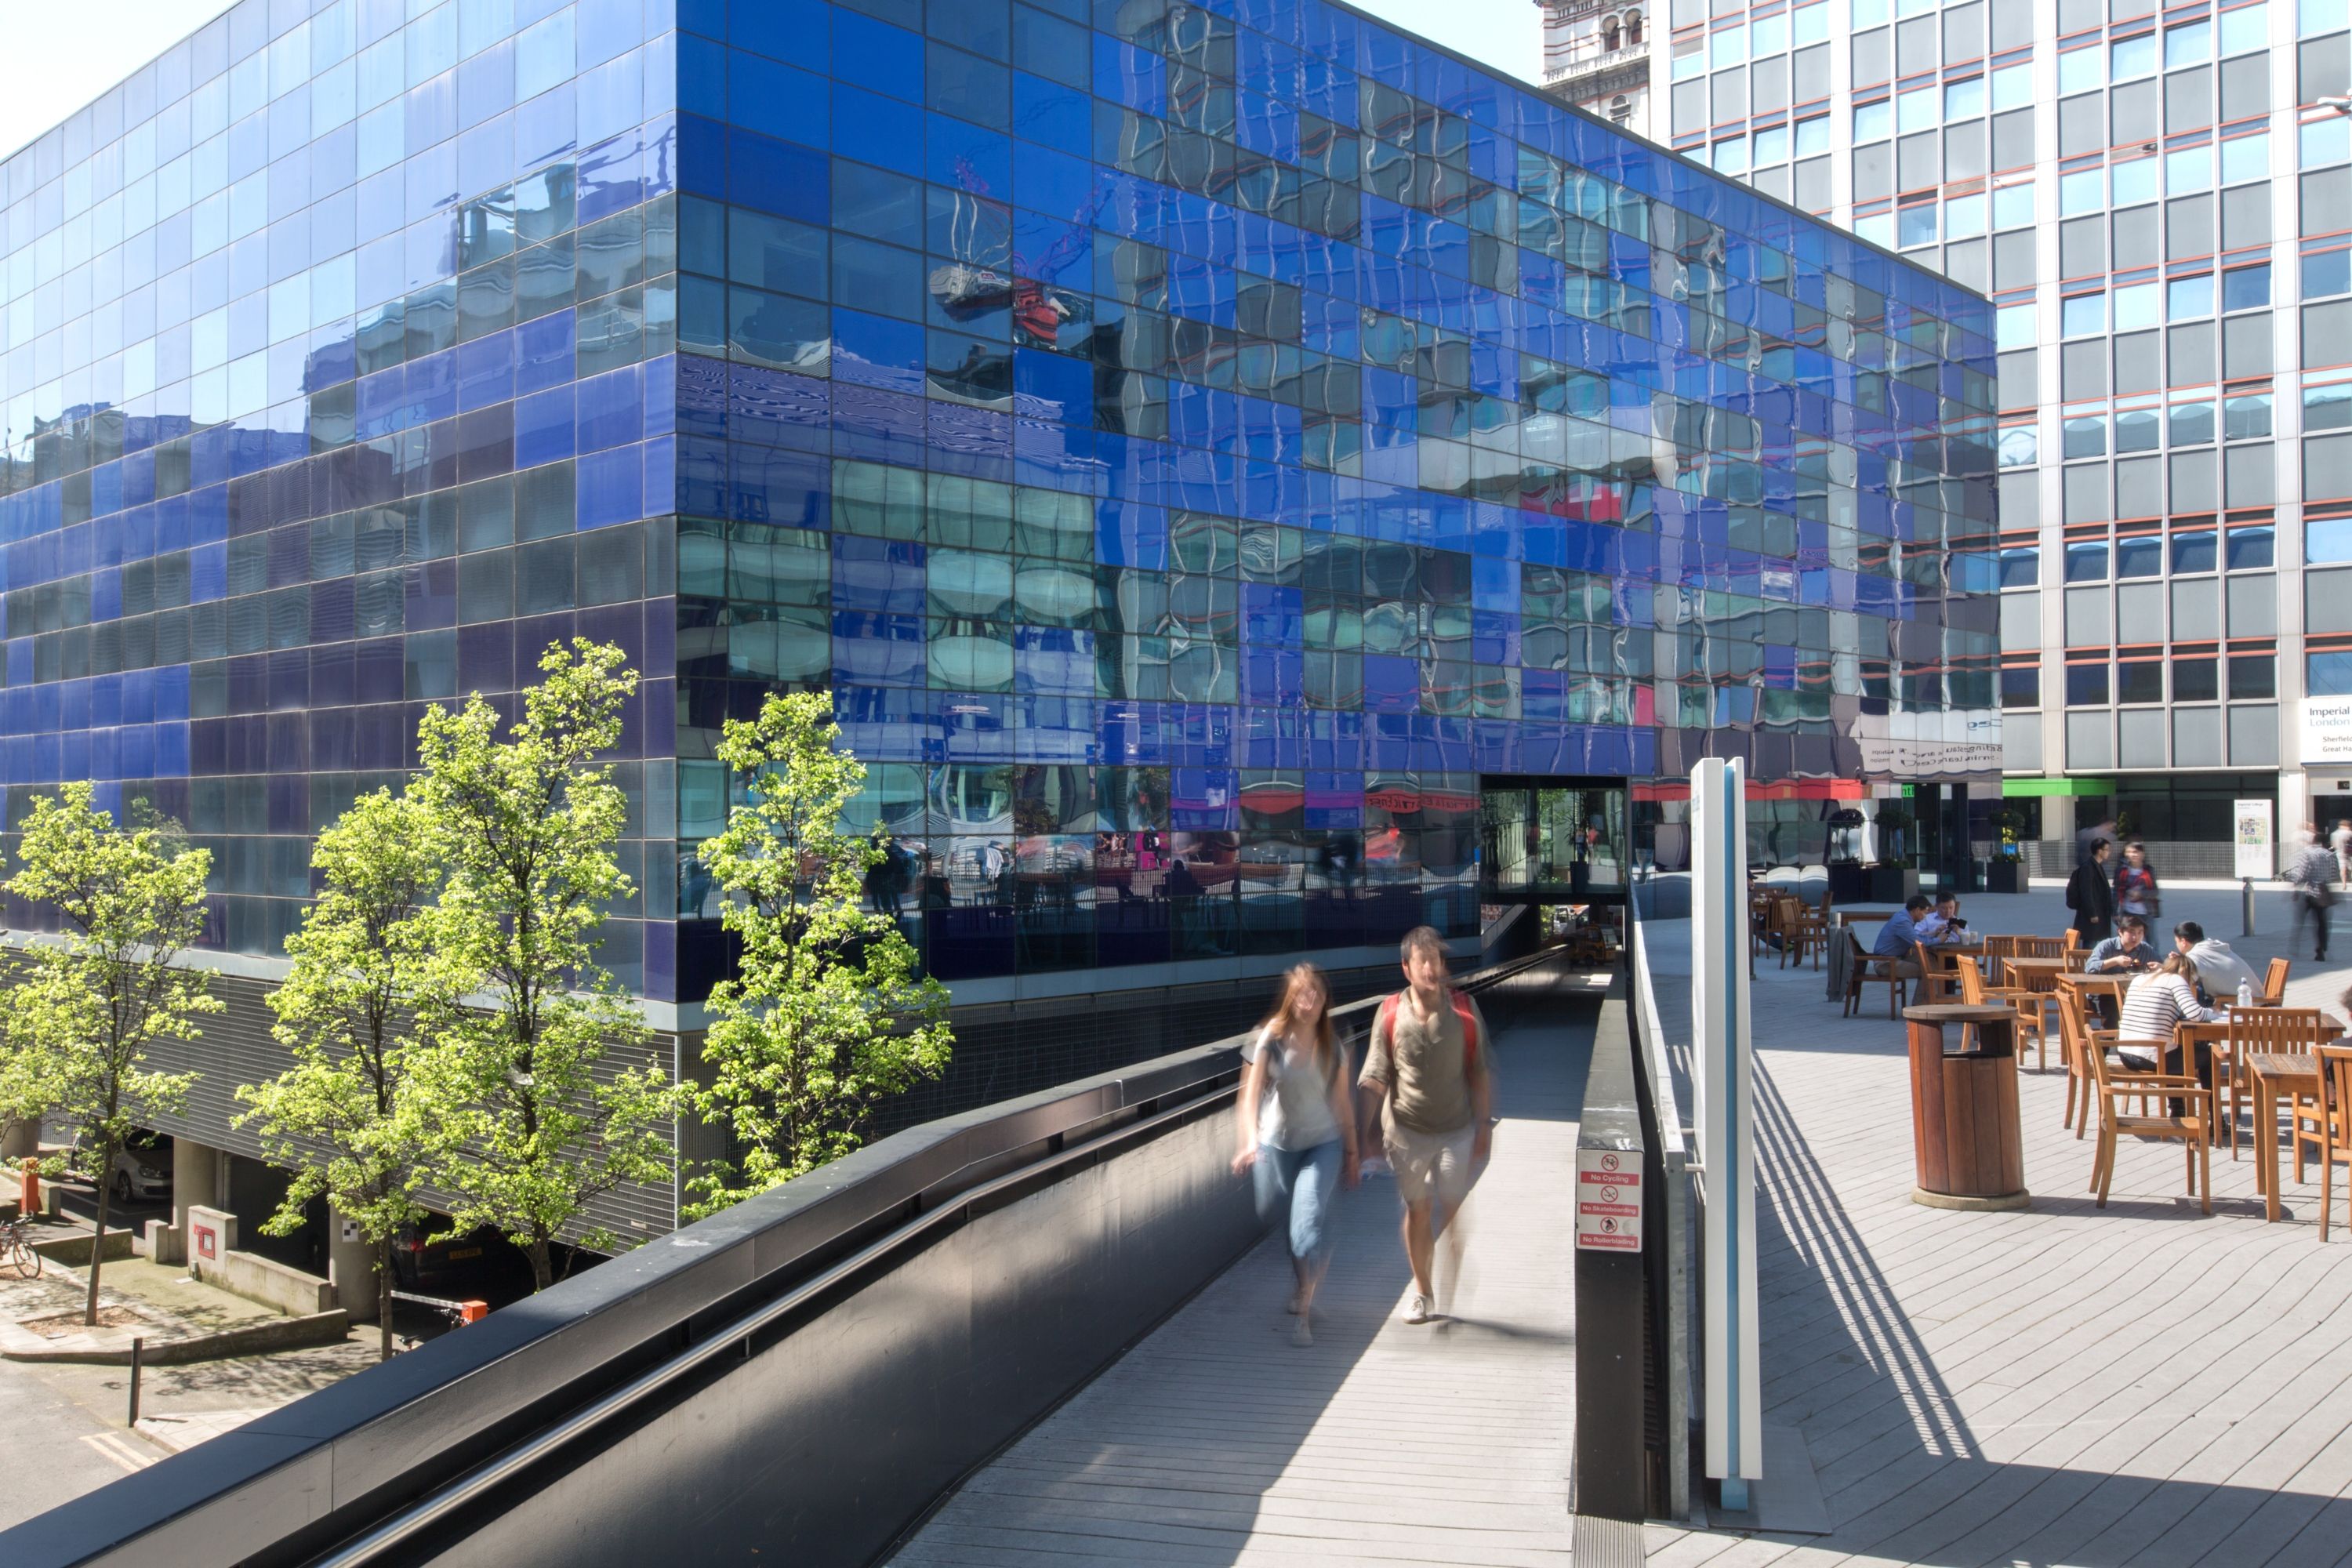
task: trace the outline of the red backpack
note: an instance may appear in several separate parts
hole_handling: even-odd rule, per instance
[[[1447,996],[1454,1012],[1461,1021],[1465,1037],[1465,1073],[1476,1062],[1478,1047],[1478,1027],[1475,1015],[1466,996],[1461,991],[1448,986]],[[1390,1048],[1393,1053],[1393,1020],[1404,993],[1391,993],[1382,1002],[1376,1017],[1375,1030],[1385,1034]]]

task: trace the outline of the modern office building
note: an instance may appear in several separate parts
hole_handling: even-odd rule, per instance
[[[2274,799],[2283,826],[2352,814],[2352,121],[2347,121],[2347,14],[2342,0],[2266,0],[2160,7],[2151,0],[1822,0],[1791,5],[1675,0],[1654,42],[1673,146],[1992,295],[1999,326],[2002,736],[2012,828],[2047,843],[2047,871],[2071,865],[2073,829],[2106,821],[2146,835],[2176,870],[2226,871],[2231,800]]]
[[[1427,921],[1475,949],[1484,902],[1621,887],[1633,854],[1679,855],[1677,778],[1702,753],[1748,757],[1769,852],[1820,854],[1826,800],[1917,790],[1948,817],[1996,776],[1995,639],[1992,315],[1980,296],[1779,202],[1326,0],[1200,8],[1157,0],[247,0],[5,162],[0,517],[7,572],[0,754],[12,825],[43,786],[81,776],[180,818],[215,858],[218,961],[258,991],[302,908],[310,837],[358,792],[399,777],[425,703],[518,689],[552,637],[617,641],[646,677],[621,748],[634,893],[609,930],[608,959],[683,1054],[724,951],[696,849],[727,809],[717,731],[777,688],[828,689],[900,856],[875,885],[957,996],[970,1085],[1003,1093],[1147,1047],[1262,1000],[1263,978],[1298,955],[1391,973],[1396,934]],[[272,1049],[243,990],[205,1039],[186,1135],[236,1151],[226,1096]]]

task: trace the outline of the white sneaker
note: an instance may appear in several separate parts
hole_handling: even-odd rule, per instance
[[[1303,1348],[1311,1346],[1314,1341],[1307,1319],[1302,1314],[1294,1324],[1290,1337],[1293,1345]]]
[[[1431,1315],[1431,1306],[1428,1297],[1416,1293],[1411,1297],[1402,1316],[1402,1321],[1409,1324],[1421,1324],[1429,1321]]]

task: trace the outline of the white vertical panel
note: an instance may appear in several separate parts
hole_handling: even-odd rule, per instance
[[[1693,875],[1693,993],[1697,1124],[1706,1194],[1703,1243],[1706,1473],[1711,1477],[1752,1479],[1761,1476],[1761,1404],[1757,1301],[1754,1152],[1748,945],[1744,763],[1704,760],[1692,771]]]

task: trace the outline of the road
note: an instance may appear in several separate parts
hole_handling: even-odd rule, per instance
[[[5,1486],[0,1486],[0,1528],[9,1527],[163,1458],[162,1448],[126,1428],[128,1369],[112,1367],[44,1365],[0,1361],[0,1411],[7,1411]],[[37,1283],[0,1276],[0,1311],[46,1310],[58,1300],[53,1275]]]

